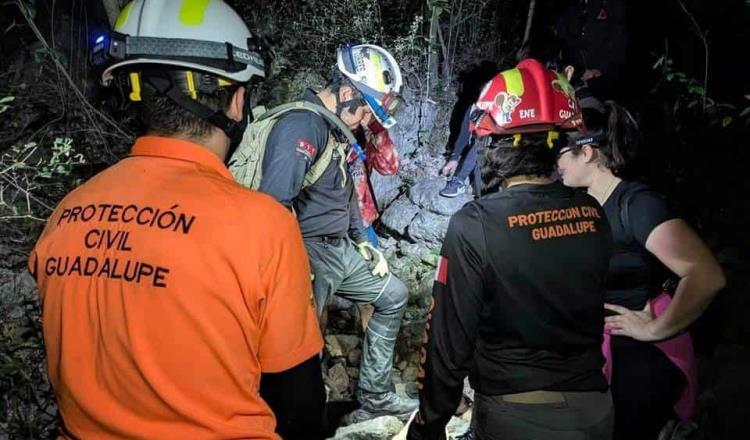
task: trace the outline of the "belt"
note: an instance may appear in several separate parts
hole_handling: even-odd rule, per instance
[[[559,403],[565,402],[565,397],[563,393],[554,391],[536,390],[538,391],[533,391],[502,395],[501,397],[504,401],[513,403],[532,404]]]
[[[336,245],[342,240],[346,238],[341,236],[316,236],[312,237],[304,237],[304,241],[316,242],[323,243],[328,243]]]

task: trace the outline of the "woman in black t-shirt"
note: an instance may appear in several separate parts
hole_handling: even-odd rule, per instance
[[[619,177],[634,156],[638,138],[637,124],[626,110],[612,101],[584,108],[584,117],[588,131],[574,138],[558,152],[558,170],[565,185],[585,188],[604,208],[612,229],[616,251],[610,263],[605,308],[609,310],[605,330],[612,335],[611,342],[611,386],[615,407],[615,439],[655,440],[666,421],[675,415],[672,409],[682,394],[687,381],[694,384],[671,359],[655,342],[675,337],[700,316],[716,294],[725,284],[723,272],[710,250],[685,221],[676,217],[669,208],[664,197],[640,183],[624,180]],[[656,318],[652,306],[670,272],[680,278],[670,304]]]

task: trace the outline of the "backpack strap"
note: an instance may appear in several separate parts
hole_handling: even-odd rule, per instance
[[[289,103],[282,104],[267,111],[258,117],[257,122],[271,118],[277,118],[290,111],[301,110],[306,110],[314,113],[322,117],[329,125],[338,129],[346,138],[349,144],[362,156],[361,152],[361,148],[352,132],[343,122],[340,118],[323,106],[307,101],[297,101]],[[316,182],[331,161],[334,149],[338,153],[340,161],[338,165],[342,173],[343,178],[342,185],[346,185],[346,173],[345,169],[346,161],[346,153],[344,144],[335,140],[335,136],[329,136],[329,139],[320,157],[315,162],[305,177],[303,184],[303,189],[309,186]]]
[[[261,120],[273,117],[277,117],[286,112],[296,110],[306,110],[317,114],[327,121],[331,125],[340,130],[352,146],[357,145],[358,147],[358,142],[348,126],[346,126],[340,118],[323,106],[307,101],[296,101],[290,103],[282,104],[267,111],[257,119]]]

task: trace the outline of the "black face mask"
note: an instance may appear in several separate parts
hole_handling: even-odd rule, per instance
[[[225,161],[225,165],[230,160],[233,154],[239,146],[241,142],[248,124],[252,121],[253,116],[251,110],[251,106],[250,102],[251,98],[251,94],[249,85],[245,85],[245,91],[243,113],[241,121],[234,124],[228,133],[225,131],[230,140],[228,152]]]

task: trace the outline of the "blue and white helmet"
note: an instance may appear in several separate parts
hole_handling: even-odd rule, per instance
[[[404,101],[400,94],[403,86],[403,81],[400,69],[394,57],[386,50],[380,46],[369,44],[354,45],[344,44],[337,49],[337,69],[348,78],[356,89],[362,94],[365,101],[372,110],[375,117],[386,128],[392,127],[396,122],[394,116],[402,106]]]

